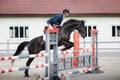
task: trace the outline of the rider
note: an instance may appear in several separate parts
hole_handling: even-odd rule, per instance
[[[54,16],[47,21],[47,24],[50,24],[51,29],[53,25],[54,23],[58,29],[60,27],[62,22],[64,18],[70,14],[70,11],[68,9],[64,9],[62,14],[58,14]]]

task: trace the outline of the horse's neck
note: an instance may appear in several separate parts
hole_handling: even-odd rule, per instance
[[[61,28],[60,31],[61,34],[65,34],[66,36],[70,36],[71,34],[75,29],[72,27],[69,27],[65,28]],[[63,27],[64,27],[64,26],[63,25]]]
[[[76,30],[74,26],[70,26],[72,27],[68,27],[67,26],[66,31],[68,31],[69,35],[70,34],[74,31]]]

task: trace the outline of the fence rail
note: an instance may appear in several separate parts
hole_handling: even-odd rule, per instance
[[[115,52],[118,51],[116,52],[120,52],[120,41],[100,41],[99,40],[98,45],[99,52],[103,52],[101,51],[107,52],[111,51],[111,50]],[[8,53],[8,54],[12,52],[16,52],[15,51],[17,47],[21,42],[20,41],[18,42],[13,41],[15,42],[13,42],[9,41],[8,39],[7,41],[1,42],[0,43],[0,54],[3,53]],[[87,45],[91,44],[91,42],[90,41],[86,41],[85,43],[86,45],[84,46],[89,47]],[[84,45],[84,42],[81,42],[81,45]],[[11,50],[11,46],[12,46],[15,45],[13,50],[13,46]],[[27,51],[27,49],[24,50]],[[91,47],[90,45],[89,48]],[[4,45],[4,49],[3,47]],[[115,46],[116,45],[118,46]],[[16,46],[16,47],[15,48],[15,46]],[[102,47],[101,48],[101,46],[102,46]]]

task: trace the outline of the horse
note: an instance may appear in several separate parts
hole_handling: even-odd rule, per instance
[[[69,20],[65,22],[64,21],[63,27],[61,27],[59,28],[58,37],[58,46],[64,45],[65,47],[65,48],[61,50],[65,50],[69,49],[74,46],[74,43],[70,41],[68,40],[70,40],[70,36],[73,31],[76,30],[80,33],[81,37],[84,38],[86,37],[86,33],[85,22],[84,20],[79,20],[71,19]],[[43,38],[43,36],[39,36],[29,41],[25,41],[19,44],[16,51],[13,56],[17,56],[20,55],[20,54],[24,49],[27,45],[29,54],[34,54],[38,53],[43,50],[45,50],[45,42]],[[35,59],[33,58],[29,58],[27,62],[26,61],[26,66],[30,66],[31,62]],[[29,77],[29,74],[28,69],[24,71],[25,77]],[[12,60],[11,63],[13,64],[15,60]],[[52,45],[50,48],[53,49]]]

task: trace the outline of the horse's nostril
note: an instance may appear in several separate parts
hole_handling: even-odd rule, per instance
[[[83,36],[84,39],[86,36]]]

